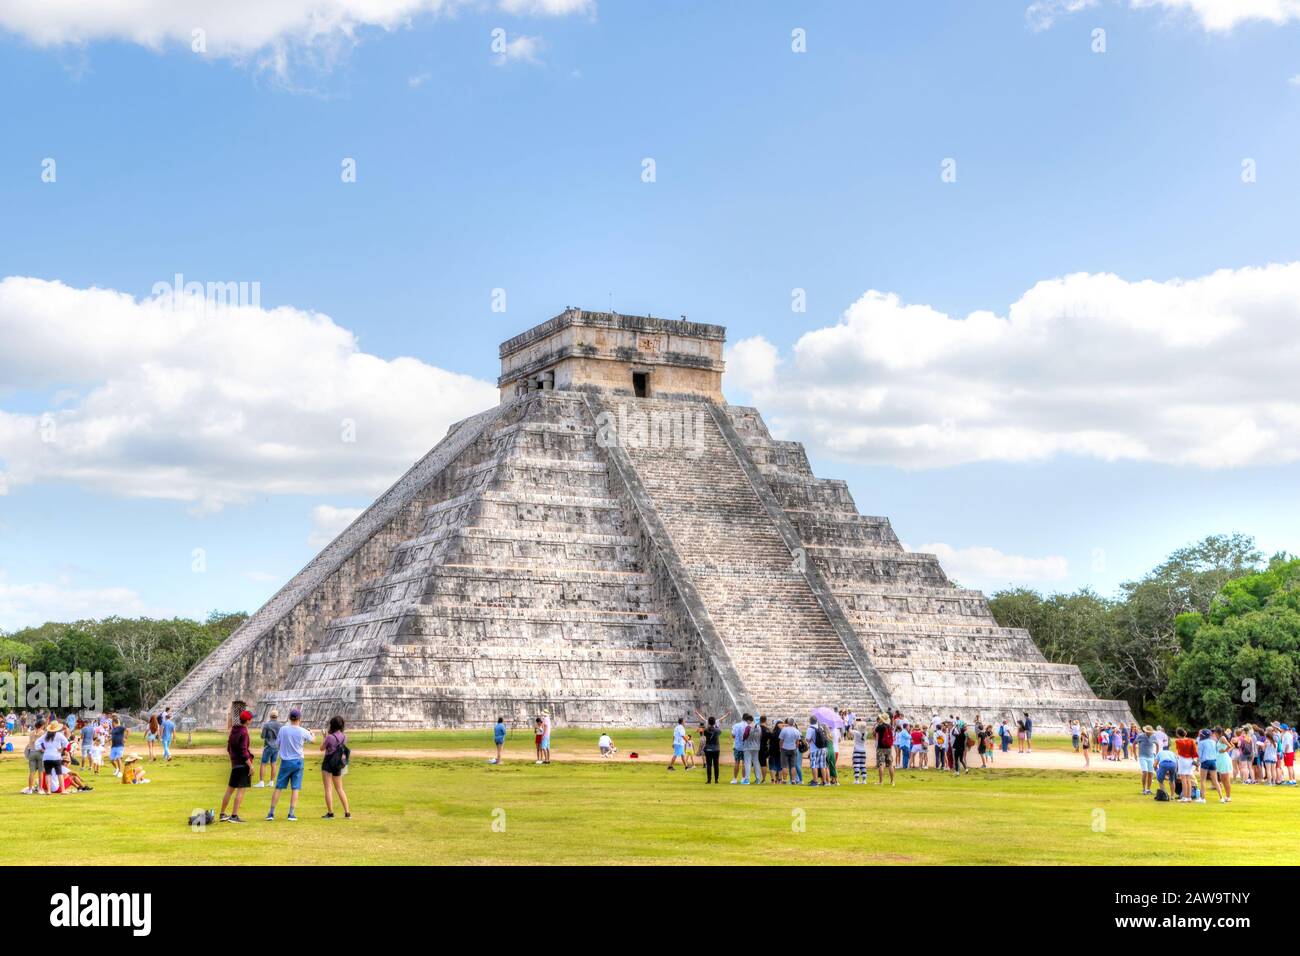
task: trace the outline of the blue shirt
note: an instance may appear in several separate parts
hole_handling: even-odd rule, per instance
[[[174,722],[169,719],[165,719],[161,725],[162,738],[165,740],[170,741],[174,734],[176,727]]]
[[[288,724],[280,729],[278,739],[282,761],[303,760],[303,744],[314,739],[312,734],[300,726],[293,724]]]
[[[89,748],[93,743],[94,726],[89,724],[82,728],[81,731],[82,743],[83,749]]]
[[[1202,762],[1207,761],[1217,761],[1218,753],[1218,743],[1211,737],[1207,737],[1198,741],[1198,750],[1199,758]]]
[[[506,736],[506,728],[504,723],[498,722],[494,728],[494,741],[496,744],[500,744],[504,743]]]

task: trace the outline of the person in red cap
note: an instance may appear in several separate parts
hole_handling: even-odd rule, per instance
[[[251,771],[252,757],[247,726],[254,716],[249,710],[242,710],[239,715],[239,723],[231,727],[227,748],[232,766],[226,791],[221,804],[220,822],[241,823],[245,822],[239,816],[239,810],[247,789],[251,784]],[[229,815],[225,812],[233,794],[234,798],[233,812]]]

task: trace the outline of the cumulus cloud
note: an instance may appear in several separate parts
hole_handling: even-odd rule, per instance
[[[1042,30],[1050,28],[1059,16],[1071,14],[1096,5],[1097,0],[1037,0],[1026,8],[1026,18],[1032,28],[1036,30]]]
[[[727,384],[747,390],[780,433],[796,435],[816,452],[858,462],[930,468],[986,460],[1024,461],[1065,454],[1215,468],[1288,463],[1300,456],[1300,263],[1221,271],[1193,280],[1129,281],[1112,274],[1076,274],[1039,282],[1001,315],[979,311],[960,318],[873,289],[845,311],[837,324],[803,334],[786,359],[762,338],[744,340],[731,347]]]
[[[540,66],[541,60],[541,55],[545,48],[545,43],[541,37],[521,35],[501,42],[499,51],[492,57],[494,64],[499,66],[515,62],[527,63]]]
[[[1126,0],[1132,9],[1156,8],[1191,17],[1205,30],[1211,32],[1228,32],[1241,23],[1260,22],[1281,25],[1300,19],[1300,0]],[[1037,0],[1026,9],[1026,18],[1034,29],[1047,29],[1058,17],[1094,6],[1096,0]]]
[[[328,505],[318,505],[311,512],[312,529],[307,539],[308,544],[313,548],[322,549],[332,541],[362,513],[362,508],[344,508]]]
[[[129,3],[94,0],[0,0],[0,29],[14,33],[39,46],[57,46],[106,40],[123,41],[158,50],[176,46],[209,55],[256,61],[263,67],[283,74],[294,52],[309,51],[315,62],[328,61],[355,43],[364,29],[391,31],[409,26],[420,16],[452,15],[463,8],[482,8],[482,0],[227,0],[133,0]],[[502,0],[494,6],[502,13],[517,16],[558,16],[595,13],[595,0]]]
[[[136,591],[118,587],[98,588],[77,588],[65,583],[50,583],[46,582],[20,583],[11,582],[4,571],[0,569],[0,623],[10,631],[51,621],[71,621],[111,616],[136,617],[143,616],[170,617],[172,612],[148,606]]]
[[[955,548],[947,543],[928,543],[911,550],[936,555],[948,576],[967,587],[996,588],[1015,582],[1018,586],[1061,581],[1068,577],[1069,563],[1065,557],[1051,556],[1038,558],[1007,554],[990,547]]]
[[[354,335],[323,314],[286,307],[213,303],[206,296],[158,294],[145,300],[104,288],[79,289],[41,279],[10,277],[0,282],[0,381],[24,392],[23,411],[0,410],[0,491],[39,481],[64,481],[125,496],[180,500],[204,511],[273,494],[373,494],[383,489],[444,435],[448,425],[498,402],[495,385],[405,357],[386,359],[361,351]],[[31,406],[48,393],[44,408]]]

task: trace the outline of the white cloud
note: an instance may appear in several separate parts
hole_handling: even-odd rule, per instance
[[[1204,30],[1211,32],[1228,32],[1240,23],[1259,22],[1281,25],[1300,19],[1300,0],[1126,0],[1132,9],[1155,8],[1193,17]],[[1034,29],[1047,29],[1059,17],[1095,6],[1097,0],[1037,0],[1026,9],[1026,18]]]
[[[1042,30],[1050,28],[1058,17],[1074,13],[1095,6],[1098,0],[1037,0],[1026,9],[1026,18],[1032,28],[1036,30]]]
[[[432,77],[431,72],[424,72],[422,73],[413,75],[408,78],[408,86],[413,89],[419,88],[429,81]]]
[[[514,62],[519,62],[540,65],[541,61],[541,55],[545,48],[544,40],[538,36],[531,36],[521,35],[505,42],[500,53],[495,54],[492,59],[496,65],[503,65]]]
[[[1290,77],[1288,81],[1289,85],[1297,87],[1300,87],[1300,72]]]
[[[171,612],[147,606],[136,591],[118,587],[100,588],[76,588],[65,583],[11,583],[4,571],[0,569],[0,625],[10,630],[42,624],[48,621],[71,621],[111,616],[136,617],[142,616],[171,617]]]
[[[9,277],[0,282],[0,381],[28,393],[28,406],[44,391],[75,389],[79,397],[42,410],[0,411],[0,488],[16,489],[32,482],[64,481],[125,496],[180,500],[205,511],[271,494],[373,494],[383,489],[442,437],[450,424],[497,403],[495,385],[405,357],[386,359],[361,351],[354,335],[325,315],[287,307],[211,306],[198,297],[138,299],[109,289],[77,289],[40,279]]]
[[[1023,585],[1061,581],[1068,577],[1069,563],[1065,557],[1055,556],[1036,558],[1005,554],[991,547],[978,547],[957,548],[945,543],[927,543],[913,550],[936,555],[948,576],[964,586],[983,589],[1002,587],[1010,584]]]
[[[764,339],[746,339],[732,347],[727,384],[747,390],[778,432],[804,439],[815,452],[859,462],[930,468],[984,460],[1023,461],[1070,453],[1104,460],[1126,459],[1215,468],[1288,463],[1300,455],[1300,263],[1215,272],[1199,279],[1131,282],[1110,274],[1076,274],[1037,283],[1002,315],[979,311],[960,318],[874,290],[862,295],[834,325],[805,333],[783,361]]]
[[[199,30],[206,55],[256,61],[262,67],[284,75],[295,52],[308,51],[313,61],[327,66],[341,52],[353,46],[364,29],[396,30],[410,26],[420,16],[452,15],[463,8],[482,8],[482,0],[237,0],[132,0],[128,3],[99,0],[0,0],[0,28],[42,47],[110,40],[129,42],[157,50],[173,47],[195,50],[200,42],[195,32]],[[558,16],[595,13],[595,0],[501,0],[495,7],[505,14],[521,16]]]
[[[324,548],[359,516],[365,510],[361,508],[342,508],[329,505],[320,505],[313,508],[311,514],[312,530],[307,539],[309,545],[318,550]]]

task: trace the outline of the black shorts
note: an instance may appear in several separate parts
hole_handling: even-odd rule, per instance
[[[247,765],[232,766],[229,778],[228,787],[238,789],[247,788],[251,786],[251,768]]]

